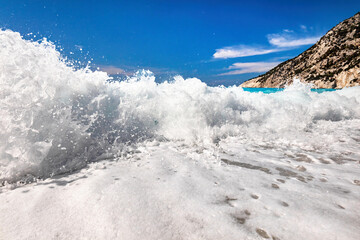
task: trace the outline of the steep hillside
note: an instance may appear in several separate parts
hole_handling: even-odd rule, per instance
[[[241,87],[284,87],[287,83],[291,83],[294,77],[299,77],[302,81],[313,84],[318,88],[341,88],[360,85],[360,11],[352,17],[340,23],[328,32],[313,46],[298,56],[280,64],[266,73],[243,83]]]

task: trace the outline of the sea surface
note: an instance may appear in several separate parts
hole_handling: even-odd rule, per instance
[[[154,74],[149,71],[141,70],[124,81],[113,81],[105,72],[93,71],[89,68],[77,68],[57,51],[54,44],[45,40],[36,42],[23,39],[19,33],[8,30],[0,30],[0,183],[0,239],[259,239],[263,238],[282,239],[360,239],[360,86],[338,90],[313,90],[310,86],[297,81],[283,89],[244,89],[240,87],[210,87],[199,79],[178,77],[157,84]]]
[[[284,88],[243,88],[244,91],[250,92],[254,92],[254,93],[258,92],[267,93],[274,93],[279,92],[284,90]],[[336,91],[336,89],[313,89],[312,87],[311,91],[314,92],[321,93],[323,92]]]

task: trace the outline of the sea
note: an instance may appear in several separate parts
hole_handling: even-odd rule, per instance
[[[25,40],[19,33],[0,29],[0,239],[263,239],[360,239],[360,87],[345,88],[340,90],[316,89],[297,80],[283,89],[209,86],[200,79],[177,76],[157,84],[155,75],[147,70],[141,70],[122,81],[114,81],[104,72],[91,70],[90,67],[77,68],[59,52],[54,44],[46,40],[40,41]]]
[[[244,91],[256,93],[260,92],[265,93],[274,93],[279,92],[285,90],[282,88],[243,88]],[[336,91],[336,89],[325,89],[311,88],[310,91],[318,93],[320,93],[332,91]]]

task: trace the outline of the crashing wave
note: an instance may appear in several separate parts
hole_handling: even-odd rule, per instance
[[[184,79],[177,75],[173,80],[156,84],[154,75],[148,71],[141,71],[123,82],[109,81],[110,77],[102,71],[92,71],[88,68],[76,69],[64,59],[53,44],[45,40],[38,42],[24,40],[19,33],[8,30],[0,30],[0,181],[16,181],[27,175],[43,178],[80,169],[90,162],[109,157],[121,156],[129,147],[145,141],[160,139],[168,141],[183,141],[184,144],[214,146],[218,140],[230,136],[241,137],[250,143],[264,141],[276,143],[279,138],[295,142],[304,137],[309,130],[322,131],[316,128],[319,121],[342,121],[360,118],[360,91],[358,87],[320,94],[311,92],[309,86],[296,81],[282,92],[270,94],[244,92],[241,87],[210,87],[196,78]],[[309,144],[319,144],[315,138]]]

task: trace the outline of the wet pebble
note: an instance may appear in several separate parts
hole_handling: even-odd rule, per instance
[[[277,181],[281,183],[285,183],[285,180],[281,179],[276,179]]]
[[[260,197],[254,194],[251,194],[251,197],[254,199],[258,199]]]
[[[256,230],[257,234],[258,234],[262,237],[268,239],[270,238],[266,231],[262,230],[264,229],[257,228]]]
[[[251,215],[250,211],[246,210],[245,209],[244,213],[249,216]]]

